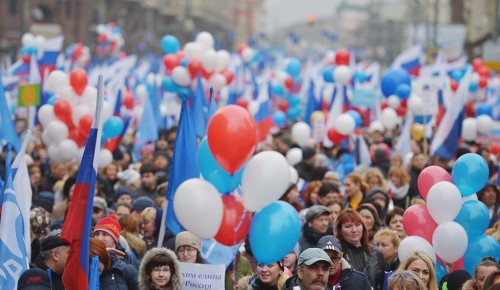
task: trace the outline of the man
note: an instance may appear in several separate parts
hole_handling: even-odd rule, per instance
[[[316,152],[314,148],[310,147],[304,147],[302,150],[302,161],[297,164],[294,166],[298,173],[300,178],[301,178],[307,181],[311,181],[312,173],[315,167],[316,161]]]
[[[145,197],[140,197],[135,200],[132,204],[131,213],[137,221],[139,225],[139,227],[142,223],[142,213],[144,209],[150,207],[154,207],[154,202],[150,198],[143,196]]]
[[[302,252],[306,249],[316,247],[319,239],[323,236],[327,234],[330,224],[330,216],[331,212],[330,209],[322,205],[314,205],[308,209],[305,215],[305,224],[303,225],[302,232],[299,242]]]
[[[322,237],[318,242],[317,247],[325,252],[329,256],[332,263],[329,272],[328,285],[329,289],[348,289],[367,290],[371,290],[371,286],[366,275],[351,268],[348,262],[343,257],[341,242],[335,237],[331,235],[327,235]]]
[[[140,197],[144,196],[148,197],[154,201],[156,198],[160,197],[156,190],[157,183],[156,170],[153,164],[147,163],[142,165],[140,169],[141,181],[141,186],[137,189],[135,193],[136,197]]]
[[[41,243],[41,252],[35,261],[34,267],[39,268],[44,270],[51,269],[51,273],[52,289],[57,290],[64,290],[65,288],[63,284],[62,277],[63,272],[67,261],[70,249],[70,244],[66,241],[60,238],[61,230],[53,230]]]
[[[122,202],[118,202],[115,207],[115,214],[118,220],[120,217],[126,214],[131,214],[132,206],[130,203]]]
[[[301,290],[319,290],[328,289],[328,277],[329,269],[332,264],[330,258],[323,250],[316,248],[311,248],[302,252],[299,257],[297,275],[291,277],[286,281],[284,289],[287,290],[293,290],[295,286],[299,286]]]

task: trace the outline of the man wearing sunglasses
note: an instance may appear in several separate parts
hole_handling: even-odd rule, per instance
[[[352,289],[361,290],[372,290],[369,280],[365,274],[351,268],[348,262],[343,257],[341,242],[335,237],[331,235],[326,235],[319,239],[317,247],[325,252],[330,257],[331,265],[329,270],[328,289],[339,290],[341,289],[346,290]]]

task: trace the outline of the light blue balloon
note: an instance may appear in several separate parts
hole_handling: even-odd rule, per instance
[[[469,86],[469,91],[472,92],[476,92],[478,89],[478,83],[476,82],[471,82]]]
[[[276,201],[257,212],[254,217],[250,226],[249,235],[250,246],[254,256],[258,263],[271,264],[284,258],[287,254],[291,252],[300,237],[301,229],[300,220],[297,211],[289,203],[282,201]]]
[[[482,235],[488,227],[490,218],[488,209],[481,201],[475,200],[468,200],[462,204],[461,210],[457,216],[454,221],[461,225],[465,230],[470,241]]]
[[[280,97],[284,95],[285,94],[285,90],[283,86],[281,85],[275,84],[273,85],[272,86],[272,93],[277,96],[281,96]]]
[[[295,78],[295,77],[300,75],[301,69],[301,61],[296,58],[291,58],[289,61],[289,62],[285,68],[285,72],[286,72],[291,76]]]
[[[332,66],[327,66],[323,71],[323,78],[325,82],[329,83],[333,83],[334,81],[333,75],[334,69],[336,67]]]
[[[300,105],[301,102],[299,96],[295,95],[293,95],[288,97],[288,102],[291,107],[301,106]]]
[[[54,104],[58,99],[59,101],[59,97],[55,95],[52,96],[48,99],[47,104],[54,105]]]
[[[483,157],[477,154],[473,153],[467,153],[458,158],[453,166],[452,173],[452,180],[459,190],[461,194],[465,197],[473,194],[480,190],[486,183],[488,179],[489,173],[489,169],[487,164]]]
[[[280,127],[284,126],[286,122],[286,117],[285,113],[279,110],[278,110],[273,113],[273,120],[276,125]]]
[[[190,88],[188,87],[179,86],[177,89],[177,93],[180,98],[187,101],[192,98],[192,92]]]
[[[356,111],[354,110],[351,110],[347,111],[347,114],[351,115],[354,119],[355,120],[355,124],[356,128],[360,128],[362,125],[363,124],[361,115]]]
[[[456,69],[451,72],[451,78],[452,78],[457,81],[460,81],[464,75],[464,72],[462,70]]]
[[[287,118],[290,120],[295,120],[301,115],[302,111],[302,110],[300,106],[297,106],[293,107],[289,107],[287,111]]]
[[[438,260],[436,263],[435,271],[436,273],[436,280],[439,281],[441,280],[443,276],[444,276],[449,273],[448,272],[447,268],[442,262]]]
[[[180,44],[178,40],[175,36],[171,35],[167,35],[163,37],[161,41],[161,46],[164,52],[168,54],[169,53],[176,53],[180,48]]]
[[[120,136],[123,131],[124,128],[124,124],[122,119],[118,117],[114,116],[112,117],[111,117],[104,123],[103,128],[103,134],[104,134],[109,138],[114,138]]]
[[[170,92],[177,92],[178,87],[176,83],[174,82],[173,78],[169,76],[165,76],[162,81],[162,87],[165,91]]]
[[[207,138],[205,137],[200,144],[198,151],[198,162],[202,176],[213,185],[215,186],[220,193],[225,194],[230,194],[241,182],[241,180],[245,166],[244,166],[238,171],[233,176],[222,168],[215,159],[210,151],[208,144]]]
[[[492,106],[486,103],[481,103],[477,105],[476,110],[476,117],[479,116],[483,115],[487,115],[491,117],[493,117]]]
[[[476,238],[471,241],[469,240],[467,248],[464,255],[464,267],[471,275],[475,275],[475,268],[480,262],[482,258],[487,257],[492,257],[498,262],[500,259],[500,245],[498,241],[492,237],[484,234],[481,236]]]

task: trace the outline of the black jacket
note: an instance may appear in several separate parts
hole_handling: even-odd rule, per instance
[[[385,262],[382,253],[374,245],[370,245],[371,251],[371,255],[369,255],[361,248],[356,248],[349,244],[342,241],[342,245],[344,252],[344,258],[351,266],[354,269],[365,274],[368,278],[373,289],[376,290],[383,289],[384,277],[384,270]]]
[[[62,278],[62,274],[58,274],[52,271],[51,270],[51,274],[52,288],[54,290],[65,290],[65,289]],[[48,268],[46,265],[44,261],[39,258],[37,258],[35,262],[32,266],[34,267],[32,268],[39,268],[45,270],[46,272]]]
[[[112,266],[108,271],[104,272],[100,275],[100,289],[113,290],[139,290],[138,277],[138,270],[134,266],[127,264],[119,259],[113,254],[111,254],[112,260]]]
[[[351,268],[350,264],[346,260],[342,258],[341,260],[342,266],[342,270],[340,275],[335,285],[328,285],[329,289],[331,289],[336,285],[335,289],[352,290],[371,290],[371,286],[367,276],[364,274]]]

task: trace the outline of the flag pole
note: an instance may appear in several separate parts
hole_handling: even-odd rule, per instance
[[[165,220],[166,222],[166,217],[168,209],[168,202],[169,204],[168,198],[167,200],[165,196],[165,205],[163,209],[163,211],[161,223],[158,240],[157,246],[158,248],[162,247],[166,229]]]
[[[427,163],[428,161],[427,159],[428,155],[428,148],[427,137],[425,133],[427,129],[427,116],[425,113],[423,117],[424,128],[423,145],[423,153],[426,160]]]

